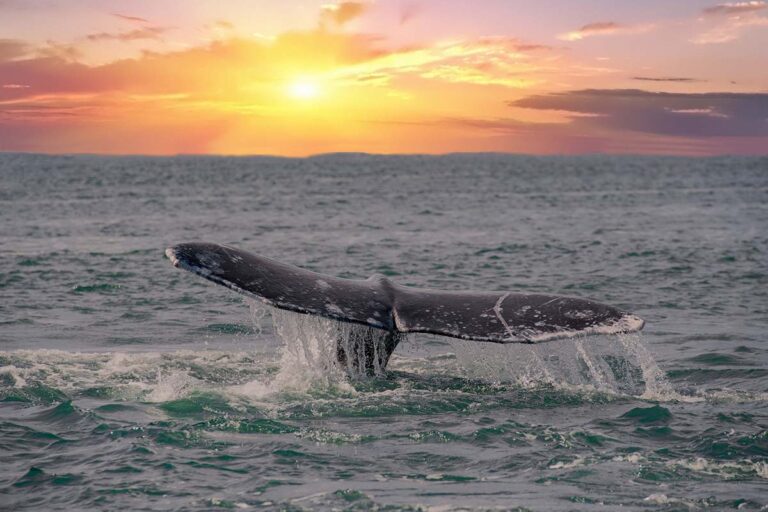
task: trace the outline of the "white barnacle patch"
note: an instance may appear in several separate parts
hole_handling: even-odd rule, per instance
[[[165,252],[165,254],[169,259],[174,267],[178,266],[179,261],[173,248],[167,248]]]
[[[580,320],[591,318],[594,316],[594,311],[587,309],[583,310],[569,310],[564,313],[565,317],[573,319]]]
[[[319,278],[316,282],[317,289],[318,288],[322,290],[328,290],[332,288],[330,284],[325,281]]]

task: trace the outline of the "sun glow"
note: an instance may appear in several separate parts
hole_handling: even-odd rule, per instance
[[[306,100],[312,99],[317,97],[320,91],[317,83],[304,79],[300,79],[290,84],[288,88],[288,92],[290,96],[297,99]]]

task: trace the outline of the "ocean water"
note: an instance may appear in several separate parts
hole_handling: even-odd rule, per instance
[[[329,155],[305,159],[251,158],[0,155],[0,510],[319,510],[678,510],[765,509],[768,497],[768,158],[542,157],[490,155],[405,156]],[[298,315],[274,312],[169,264],[163,250],[174,243],[194,240],[225,243],[320,272],[357,279],[379,272],[402,284],[437,288],[546,292],[587,297],[635,312],[648,322],[642,334],[580,338],[533,345],[495,345],[413,334],[397,348],[385,375],[352,379],[327,362],[329,321]]]

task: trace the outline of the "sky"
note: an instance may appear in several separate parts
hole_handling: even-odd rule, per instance
[[[768,1],[630,0],[321,0],[0,0],[0,151],[126,154],[261,154],[299,156],[330,152],[405,153],[500,152],[544,154],[616,153],[698,155],[731,154],[768,154]]]

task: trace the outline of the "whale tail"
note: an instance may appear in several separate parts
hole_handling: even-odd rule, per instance
[[[533,343],[582,334],[610,334],[639,331],[645,325],[642,319],[613,307],[586,299],[543,294],[526,294],[507,292],[463,292],[421,289],[399,285],[382,276],[374,276],[365,280],[344,279],[317,273],[224,245],[208,243],[183,243],[167,249],[166,254],[174,265],[279,309],[320,316],[371,327],[382,331],[384,352],[375,357],[359,355],[374,353],[364,349],[372,340],[361,339],[356,347],[338,347],[337,359],[344,367],[353,364],[383,368],[400,340],[405,333],[429,333],[470,340],[498,343]]]

